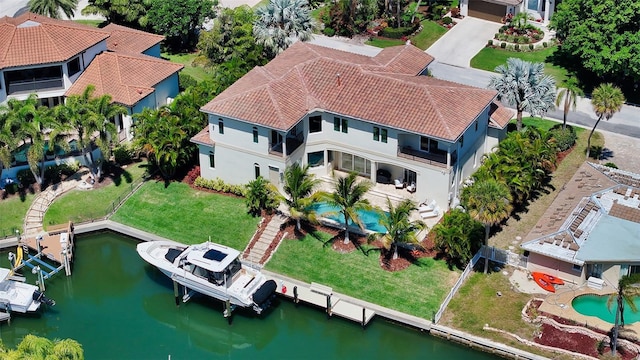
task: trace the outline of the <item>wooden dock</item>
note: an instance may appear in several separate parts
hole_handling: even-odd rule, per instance
[[[25,245],[36,252],[41,251],[45,257],[59,264],[64,264],[64,259],[62,254],[63,248],[66,245],[67,250],[70,262],[73,258],[74,231],[73,222],[68,222],[70,223],[50,227],[46,233],[35,237],[24,238],[20,239],[20,244]],[[38,249],[37,238],[41,236],[40,243],[40,247]]]
[[[375,311],[371,309],[353,303],[343,299],[334,294],[332,288],[320,284],[314,283],[308,285],[304,284],[294,283],[290,280],[269,274],[267,278],[275,281],[278,285],[276,292],[280,295],[288,298],[295,302],[303,302],[323,309],[329,317],[335,315],[358,323],[365,327],[375,315]]]

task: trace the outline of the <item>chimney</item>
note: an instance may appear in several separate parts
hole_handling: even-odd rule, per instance
[[[340,87],[341,85],[341,81],[340,74],[338,73],[336,74],[337,86]]]

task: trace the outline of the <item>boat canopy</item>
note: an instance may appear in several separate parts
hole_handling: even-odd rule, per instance
[[[234,260],[239,257],[240,253],[238,250],[212,243],[207,243],[199,245],[195,245],[191,247],[187,256],[187,261],[193,264],[213,272],[221,272],[231,265]]]

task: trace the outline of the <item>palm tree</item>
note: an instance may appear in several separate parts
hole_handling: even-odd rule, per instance
[[[110,159],[111,143],[112,139],[117,136],[117,131],[114,122],[116,116],[128,114],[128,110],[123,106],[112,102],[111,96],[106,94],[99,97],[91,99],[90,104],[90,109],[91,115],[88,122],[87,132],[97,136],[93,139],[101,151],[103,160]],[[99,180],[102,174],[102,160],[96,163],[95,159],[90,154],[92,166],[92,171]]]
[[[68,19],[72,18],[75,10],[78,5],[78,0],[29,0],[28,4],[30,13],[31,12],[57,19],[60,19],[60,9],[65,14]]]
[[[315,213],[309,207],[315,199],[312,196],[314,188],[320,183],[320,179],[315,179],[313,174],[309,174],[309,165],[302,166],[297,162],[286,168],[284,174],[284,185],[283,189],[287,196],[284,200],[288,207],[291,219],[295,219],[297,231],[301,231],[301,219],[315,221]]]
[[[84,359],[84,355],[82,347],[80,343],[75,340],[71,339],[63,339],[61,340],[54,340],[54,344],[51,350],[52,356],[55,359],[80,360]]]
[[[638,308],[634,302],[635,297],[640,296],[640,274],[634,274],[630,275],[624,276],[619,280],[618,287],[618,292],[610,295],[607,302],[607,306],[611,311],[611,306],[615,300],[617,304],[614,327],[612,334],[611,349],[613,356],[616,353],[618,334],[620,326],[624,327],[624,307],[625,302],[633,312],[637,312]]]
[[[491,226],[496,225],[509,217],[513,209],[511,193],[509,189],[504,183],[491,179],[475,183],[463,189],[461,196],[461,202],[464,207],[472,218],[479,221],[485,225],[485,233],[484,244],[487,245]],[[488,258],[485,257],[485,267],[484,271],[486,274],[488,267]]]
[[[543,113],[553,108],[556,90],[554,78],[544,74],[544,63],[533,63],[514,58],[508,58],[506,65],[500,65],[494,69],[501,76],[492,76],[489,83],[489,88],[497,90],[498,94],[498,100],[505,101],[510,105],[516,107],[517,113],[517,130],[522,130],[522,114],[524,110],[535,116]]]
[[[564,103],[563,108],[563,125],[562,130],[566,129],[567,116],[571,107],[575,112],[577,105],[577,99],[582,96],[584,96],[584,92],[582,90],[579,86],[578,80],[574,77],[569,77],[561,88],[557,95],[555,106],[560,107],[561,103]]]
[[[339,177],[336,182],[334,187],[334,191],[326,196],[327,203],[340,209],[339,212],[342,216],[344,220],[345,232],[344,244],[350,243],[349,236],[349,227],[348,225],[350,221],[358,225],[361,229],[365,229],[357,211],[364,210],[370,210],[372,207],[367,199],[363,198],[366,193],[373,187],[373,183],[367,180],[357,182],[357,174],[354,171],[345,177]]]
[[[599,85],[592,93],[591,103],[594,111],[598,117],[598,118],[594,126],[589,135],[587,145],[586,155],[588,158],[591,148],[590,143],[593,134],[600,121],[604,118],[608,121],[615,113],[621,110],[622,106],[626,100],[620,88],[610,83],[605,83]]]
[[[58,121],[67,123],[77,131],[78,139],[78,144],[83,154],[85,160],[89,159],[93,167],[93,158],[87,156],[91,149],[92,135],[93,125],[91,121],[93,119],[90,104],[92,94],[94,90],[94,85],[89,85],[81,95],[75,95],[67,97],[65,103],[54,108],[55,115]]]
[[[395,207],[387,196],[387,201],[388,213],[380,217],[380,224],[386,228],[386,233],[374,233],[369,236],[369,240],[381,240],[385,249],[393,251],[393,259],[398,259],[398,247],[403,247],[412,248],[419,245],[420,241],[417,236],[418,232],[426,228],[426,224],[420,220],[410,221],[410,215],[412,211],[417,209],[414,202],[409,199],[405,199]]]
[[[483,232],[483,225],[479,222],[473,219],[466,213],[458,209],[455,209],[444,214],[442,221],[434,226],[432,230],[435,235],[434,242],[434,246],[440,252],[446,254],[449,261],[458,265],[465,264],[472,258],[474,253],[480,246],[482,242]]]
[[[306,41],[312,38],[313,25],[307,0],[270,0],[266,6],[261,7],[256,10],[257,19],[254,24],[253,31],[257,44],[262,46],[267,50],[271,52],[272,57],[284,51],[292,42],[291,37],[296,37],[301,41]]]
[[[15,148],[17,144],[17,141],[13,133],[11,124],[9,120],[9,108],[6,106],[1,106],[0,109],[0,178],[2,178],[2,172],[4,168],[10,168],[12,160],[12,152]]]
[[[24,337],[15,350],[7,349],[3,349],[3,358],[10,359],[57,359],[80,360],[84,359],[83,346],[73,339],[56,340],[52,341],[46,338],[29,334]]]
[[[261,176],[249,182],[246,189],[245,200],[250,214],[255,215],[259,215],[262,209],[270,211],[276,208],[278,204],[276,192],[272,184]]]

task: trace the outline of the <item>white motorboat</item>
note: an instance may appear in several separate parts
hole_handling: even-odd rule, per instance
[[[43,293],[39,291],[38,287],[33,285],[22,282],[12,275],[10,269],[0,268],[0,300],[0,308],[9,312],[17,312],[24,313],[37,311],[42,303],[52,306],[56,304],[54,301],[45,297]]]
[[[156,267],[171,279],[189,289],[223,301],[229,300],[233,305],[252,309],[259,314],[270,305],[270,301],[274,297],[277,284],[272,280],[268,280],[258,271],[242,265],[239,257],[241,252],[228,247],[210,242],[189,246],[175,242],[165,240],[144,242],[137,245],[137,251],[144,260]]]

